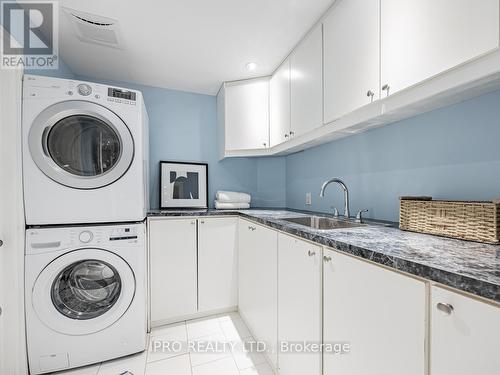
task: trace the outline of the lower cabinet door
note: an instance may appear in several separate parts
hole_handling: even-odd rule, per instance
[[[149,221],[150,276],[151,321],[153,326],[172,321],[177,318],[196,313],[197,309],[197,264],[196,219],[159,219]]]
[[[321,247],[284,234],[278,234],[278,341],[280,349],[278,356],[279,371],[280,375],[321,375],[321,353],[318,348],[322,338],[321,275],[322,261]]]
[[[491,375],[497,375],[500,371],[500,307],[492,305],[437,287],[431,287],[431,355],[430,359],[431,367],[431,375],[468,375],[472,374]]]
[[[426,295],[425,283],[334,251],[324,249],[324,343],[341,344],[341,348],[332,346],[330,352],[324,352],[324,374],[361,375],[367,374],[376,375],[425,375]],[[447,371],[447,375],[454,374]]]
[[[277,356],[275,351],[277,342],[277,232],[254,223],[240,219],[239,228],[239,312],[249,327],[255,339],[266,343],[268,351],[268,357],[276,368],[277,365]]]
[[[237,217],[228,217],[226,218],[199,218],[198,223],[198,294],[199,311],[202,312],[224,309],[237,306],[238,277],[237,250]]]

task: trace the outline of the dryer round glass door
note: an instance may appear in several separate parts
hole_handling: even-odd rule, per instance
[[[81,101],[67,101],[50,106],[38,115],[31,126],[29,136],[29,147],[32,158],[42,172],[54,181],[69,187],[81,189],[95,189],[111,184],[120,178],[128,169],[133,161],[134,153],[134,144],[132,136],[126,124],[113,112],[98,104]]]
[[[108,327],[117,321],[126,312],[133,300],[136,286],[134,274],[129,265],[118,255],[102,249],[78,249],[65,254],[57,258],[44,268],[36,280],[33,290],[32,300],[34,309],[42,322],[52,329],[58,332],[71,335],[83,335],[98,332]]]

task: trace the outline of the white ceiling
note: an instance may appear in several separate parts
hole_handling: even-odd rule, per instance
[[[139,1],[121,0],[60,0],[62,6],[119,20],[125,48],[119,49],[83,42],[78,39],[67,16],[61,10],[59,39],[61,56],[75,74],[100,79],[130,82],[159,87],[216,95],[221,82],[270,74],[335,0],[143,0]],[[257,62],[260,66],[255,72],[249,73],[244,66],[249,62]]]

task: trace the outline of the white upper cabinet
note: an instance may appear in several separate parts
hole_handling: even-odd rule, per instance
[[[423,81],[442,72],[498,47],[499,43],[499,0],[381,0],[381,84],[389,86],[390,94]],[[387,96],[387,90],[383,90],[382,97]]]
[[[225,123],[218,126],[224,126],[224,144],[225,150],[238,150],[261,149],[269,147],[269,77],[225,83],[223,88],[224,92],[218,95],[224,95],[224,104],[219,99],[219,106],[224,105],[224,115],[219,107],[219,122],[222,118]]]
[[[322,26],[320,23],[316,28],[312,30],[290,55],[291,98],[291,136],[298,136],[323,125],[323,90],[322,57]]]
[[[289,139],[290,133],[290,66],[290,60],[286,59],[273,75],[270,81],[270,146],[272,147]]]
[[[500,357],[498,353],[500,346],[500,307],[491,305],[438,287],[432,287],[431,310],[431,356],[430,360],[431,366],[430,371],[431,375],[468,375],[472,374],[495,375],[499,373],[500,363]]]
[[[380,98],[380,0],[342,0],[337,2],[332,11],[323,23],[324,69],[324,117],[325,123],[331,122],[354,110]]]

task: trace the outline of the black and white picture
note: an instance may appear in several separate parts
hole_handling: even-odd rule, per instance
[[[160,205],[162,209],[167,208],[208,208],[208,203],[207,183],[208,175],[208,165],[205,163],[166,162],[163,160],[160,164]]]

